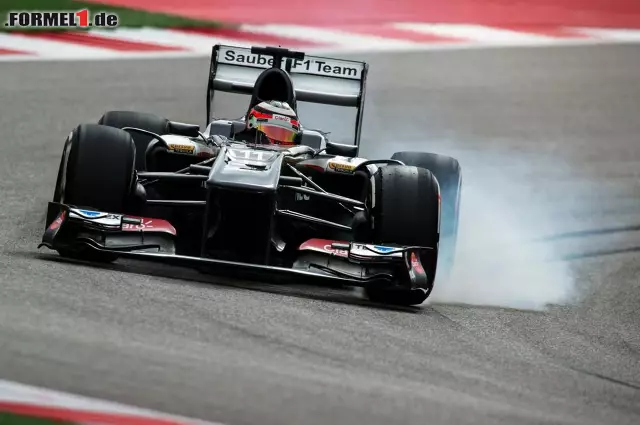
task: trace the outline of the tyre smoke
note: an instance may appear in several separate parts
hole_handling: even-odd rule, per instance
[[[457,303],[539,310],[550,304],[565,304],[574,298],[574,279],[568,264],[562,261],[562,257],[552,244],[539,241],[542,236],[560,230],[563,224],[554,219],[553,202],[548,202],[549,190],[541,172],[536,172],[536,162],[542,158],[519,158],[515,155],[487,156],[476,152],[452,154],[460,161],[463,172],[463,183],[458,240],[455,264],[447,281],[438,280],[428,303]]]

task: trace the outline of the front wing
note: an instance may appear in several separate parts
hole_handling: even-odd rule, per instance
[[[312,239],[299,246],[300,259],[291,268],[176,254],[174,244],[177,233],[174,227],[165,220],[130,216],[75,208],[67,205],[49,202],[46,228],[40,245],[67,255],[71,253],[83,253],[85,258],[96,259],[101,257],[134,259],[199,269],[217,275],[252,280],[339,286],[398,286],[431,292],[433,279],[428,279],[420,257],[428,254],[429,248],[369,245],[358,243]]]

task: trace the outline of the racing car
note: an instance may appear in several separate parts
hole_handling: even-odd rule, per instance
[[[207,90],[207,125],[203,131],[199,125],[173,121],[146,112],[108,111],[97,122],[78,125],[65,140],[52,202],[48,204],[45,229],[41,244],[69,258],[95,262],[110,262],[125,258],[175,264],[214,274],[246,279],[362,288],[372,302],[401,305],[421,305],[432,292],[438,268],[446,272],[452,264],[457,236],[461,180],[460,164],[455,158],[424,152],[398,152],[388,159],[368,159],[359,157],[368,63],[315,56],[278,47],[241,47],[215,44],[212,51]],[[247,126],[247,116],[232,120],[213,117],[213,98],[217,91],[250,95],[249,109],[265,99],[285,102],[296,111],[298,101],[357,108],[353,144],[332,142],[324,131],[301,128],[299,142],[290,146],[272,146],[240,140],[235,136]]]

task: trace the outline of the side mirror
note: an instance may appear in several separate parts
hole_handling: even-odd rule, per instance
[[[352,158],[356,157],[358,150],[358,145],[349,145],[331,142],[327,141],[326,144],[326,153],[330,155],[343,156],[347,157]]]
[[[188,137],[198,137],[199,135],[200,128],[198,125],[178,122],[173,121],[169,121],[168,125],[168,129],[171,134],[181,135]]]

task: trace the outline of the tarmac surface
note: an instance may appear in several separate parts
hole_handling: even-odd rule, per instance
[[[637,424],[640,420],[640,346],[638,308],[640,304],[639,166],[640,46],[595,46],[583,47],[479,50],[360,56],[371,63],[362,154],[387,158],[396,150],[431,150],[459,157],[465,174],[459,259],[451,281],[440,283],[431,303],[415,309],[388,309],[368,304],[355,295],[321,289],[229,282],[184,270],[134,263],[97,267],[62,261],[46,251],[37,252],[47,202],[51,197],[64,138],[78,122],[95,122],[106,109],[135,109],[202,124],[208,60],[1,63],[0,154],[0,378],[22,382],[233,425],[332,424],[540,424]],[[300,118],[310,126],[340,118],[341,111],[304,108]],[[348,133],[346,123],[334,122],[335,136]],[[232,98],[228,104],[239,111],[243,104]]]

